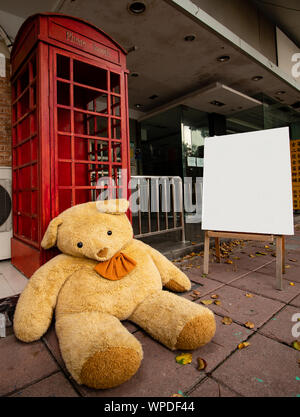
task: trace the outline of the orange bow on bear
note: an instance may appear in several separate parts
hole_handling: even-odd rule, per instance
[[[120,280],[131,272],[135,267],[137,263],[134,259],[121,252],[116,253],[111,259],[98,263],[94,268],[98,274],[105,278],[113,281]]]

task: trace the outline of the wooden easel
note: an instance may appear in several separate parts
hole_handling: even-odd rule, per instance
[[[244,233],[232,232],[212,231],[205,231],[204,250],[204,262],[203,273],[208,275],[209,265],[209,255],[210,237],[215,238],[215,242],[216,256],[219,263],[220,261],[220,238],[251,240],[262,241],[272,243],[276,240],[276,287],[279,291],[283,289],[282,280],[282,274],[285,273],[285,240],[283,235],[272,235],[264,234]]]

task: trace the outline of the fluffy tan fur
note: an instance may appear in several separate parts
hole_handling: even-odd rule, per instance
[[[46,332],[50,324],[54,309],[56,316],[56,329],[63,358],[70,373],[77,382],[96,388],[108,388],[121,384],[130,378],[139,368],[143,355],[142,347],[136,338],[126,330],[121,321],[127,319],[137,324],[147,331],[151,336],[171,349],[194,349],[210,341],[215,332],[215,322],[214,315],[209,309],[163,290],[163,286],[171,290],[179,292],[190,290],[191,286],[188,277],[160,253],[142,242],[134,239],[131,225],[125,213],[128,207],[126,199],[100,204],[92,202],[75,206],[62,213],[50,223],[43,239],[42,246],[48,248],[56,244],[62,253],[39,268],[31,278],[19,299],[14,316],[14,330],[18,339],[27,342],[37,340]],[[98,262],[107,260],[120,251],[133,258],[138,264],[127,276],[117,281],[111,281],[100,276],[94,269]]]

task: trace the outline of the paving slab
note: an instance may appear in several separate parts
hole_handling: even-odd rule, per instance
[[[79,397],[79,396],[70,383],[66,377],[60,372],[59,372],[23,389],[12,395],[12,397]]]
[[[256,271],[236,280],[230,284],[233,287],[239,288],[245,291],[260,295],[287,303],[300,293],[300,284],[290,285],[290,280],[283,279],[283,290],[276,289],[276,280],[275,275],[270,275]]]
[[[204,379],[204,380],[200,382],[199,386],[188,395],[188,397],[238,397],[239,395],[235,393],[220,383],[219,383],[211,378],[208,377]]]
[[[90,397],[155,397],[170,397],[179,391],[185,392],[192,386],[205,377],[205,374],[201,374],[196,368],[195,364],[181,365],[176,363],[175,359],[179,351],[171,351],[139,330],[134,336],[142,343],[144,354],[144,358],[138,371],[130,380],[115,388],[104,390],[96,390],[90,389],[84,386],[77,386],[83,396]]]
[[[6,395],[23,387],[23,386],[31,384],[42,378],[47,376],[58,370],[58,367],[56,363],[52,358],[44,344],[40,341],[34,342],[29,344],[18,341],[14,335],[12,335],[0,340],[0,396]]]
[[[254,332],[233,322],[231,325],[224,325],[222,322],[223,317],[215,315],[216,323],[216,332],[211,342],[193,352],[193,364],[196,369],[198,365],[197,358],[199,357],[205,360],[207,364],[205,371],[199,371],[200,375],[205,373],[209,373],[234,352],[238,344],[246,340]]]
[[[191,291],[184,293],[183,294],[184,297],[189,299],[193,299],[191,296],[192,291],[195,290],[199,291],[202,295],[204,295],[221,287],[225,284],[207,277],[203,277],[199,276],[197,272],[195,274],[192,270],[188,272],[187,271],[187,276],[190,278],[192,285]]]
[[[259,334],[255,334],[250,340],[251,345],[235,352],[216,370],[212,373],[212,377],[218,381],[222,382],[231,389],[244,396],[251,397],[295,397],[300,395],[300,369],[297,362],[299,358],[299,352],[274,340]]]
[[[224,283],[228,283],[236,279],[249,273],[249,270],[241,269],[235,264],[232,265],[223,263],[216,263],[210,264],[209,269],[208,275],[205,277],[212,280]],[[203,273],[203,264],[200,269],[193,268],[183,271],[188,275],[191,280],[195,282],[202,283],[205,278],[202,277]]]
[[[292,321],[292,316],[298,312],[300,318],[300,309],[296,307],[290,306],[286,306],[280,311],[268,322],[259,329],[258,332],[264,335],[272,338],[280,342],[283,342],[289,345],[297,338],[292,335],[292,328],[295,324],[295,321]],[[300,328],[300,322],[298,326]],[[300,357],[300,351],[299,353],[299,359]]]
[[[256,326],[253,328],[258,328],[273,316],[278,311],[285,305],[277,300],[274,300],[257,295],[250,298],[246,297],[246,293],[249,292],[227,285],[218,289],[217,293],[219,296],[220,305],[211,304],[209,306],[213,311],[219,315],[231,317],[236,323],[244,325],[243,324],[248,321],[253,322]],[[209,294],[194,302],[200,303],[204,299],[209,299],[210,294]]]
[[[300,295],[294,298],[294,299],[289,302],[289,304],[297,307],[300,307]]]
[[[300,263],[297,265],[291,262],[286,262],[287,268],[286,267],[285,272],[283,275],[283,279],[289,280],[291,282],[298,282],[300,285]],[[258,273],[269,275],[274,277],[274,281],[275,281],[276,271],[276,265],[274,264],[271,264],[264,266],[257,271],[254,272],[260,272]]]

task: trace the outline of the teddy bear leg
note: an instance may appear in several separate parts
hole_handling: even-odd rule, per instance
[[[179,349],[193,350],[207,343],[211,340],[215,333],[216,326],[213,312],[207,308],[167,291],[160,291],[151,295],[140,304],[129,318],[129,319],[143,328],[153,337],[172,350]]]
[[[132,377],[137,371],[139,367],[143,356],[142,347],[138,341],[121,323],[116,317],[105,313],[93,312],[83,312],[79,313],[69,314],[58,317],[56,323],[56,331],[59,341],[60,348],[62,356],[69,371],[78,384],[83,384],[92,388],[101,389],[114,387],[121,384]]]

